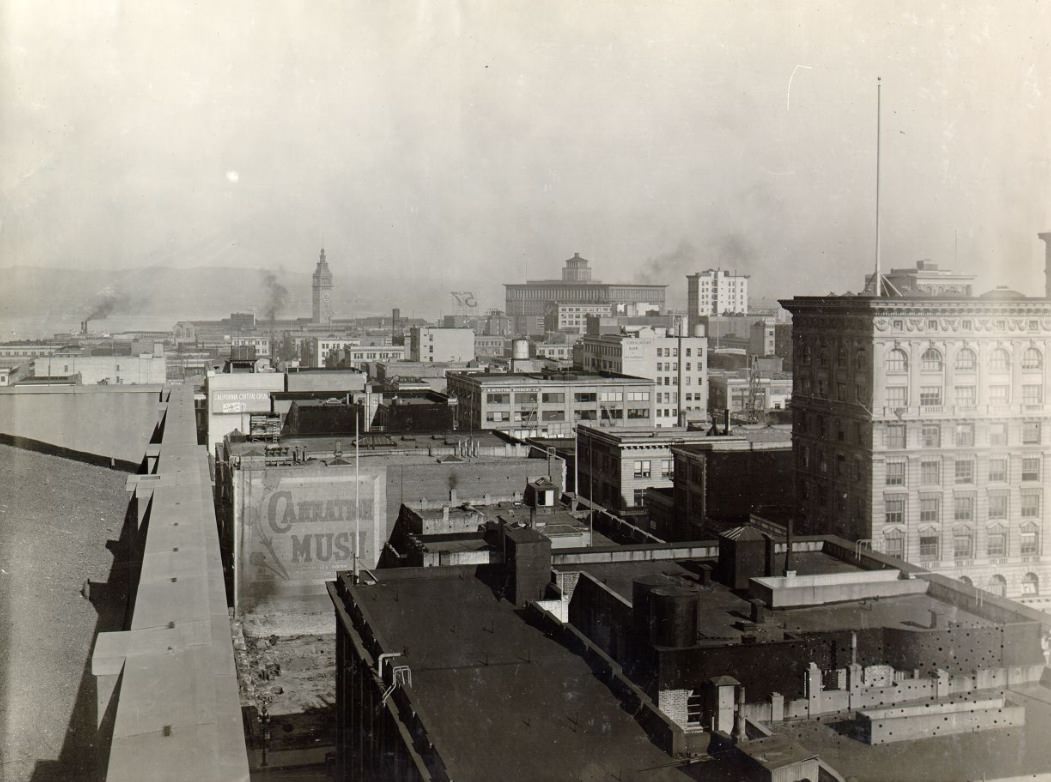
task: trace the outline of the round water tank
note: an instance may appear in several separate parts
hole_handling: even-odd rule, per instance
[[[681,587],[664,587],[653,591],[650,597],[655,630],[654,644],[658,646],[680,648],[696,645],[698,624],[697,617],[699,598],[697,590]]]
[[[706,329],[705,325],[699,323],[694,325],[693,330],[693,337],[704,337]]]
[[[519,360],[525,360],[529,358],[529,343],[527,339],[514,339],[512,342],[512,359]]]

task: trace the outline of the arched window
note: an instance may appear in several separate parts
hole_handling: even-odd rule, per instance
[[[956,371],[962,371],[966,372],[975,370],[977,361],[975,352],[968,348],[964,348],[957,353],[955,364]]]
[[[1033,370],[1042,368],[1042,355],[1038,349],[1031,347],[1024,352],[1022,360],[1022,368],[1025,370]]]
[[[996,373],[1005,373],[1010,371],[1010,355],[1005,349],[1001,348],[994,349],[990,356],[989,367],[990,371]]]
[[[1022,595],[1039,595],[1039,579],[1037,575],[1029,571],[1022,579]]]
[[[1002,597],[1006,595],[1006,579],[1002,576],[998,574],[994,574],[990,579],[988,583],[987,590],[996,595]]]
[[[960,582],[968,586],[973,586],[973,581],[969,577],[965,576],[961,576],[959,579]]]
[[[941,353],[937,350],[933,348],[929,348],[922,354],[921,361],[921,369],[924,371],[942,371],[943,367],[943,361]]]
[[[908,371],[908,358],[906,353],[900,349],[893,349],[888,353],[886,361],[886,371],[889,373],[903,373]]]
[[[904,536],[902,532],[898,530],[892,529],[885,532],[884,549],[884,554],[904,560]]]

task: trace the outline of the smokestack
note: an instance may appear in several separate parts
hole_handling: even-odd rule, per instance
[[[392,308],[392,343],[393,345],[398,332],[397,333],[398,324],[400,320],[400,308]]]
[[[1051,232],[1038,233],[1038,238],[1042,240],[1045,244],[1045,298],[1051,299]]]
[[[88,332],[88,326],[89,320],[86,319],[81,322],[81,335],[87,336]]]

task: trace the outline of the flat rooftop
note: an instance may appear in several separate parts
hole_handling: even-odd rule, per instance
[[[427,455],[429,449],[438,448],[444,450],[455,447],[462,442],[477,443],[480,448],[499,449],[512,444],[507,439],[487,430],[480,430],[475,432],[460,431],[441,434],[402,434],[368,433],[362,434],[359,454],[361,458],[375,455],[416,454],[416,458]],[[280,438],[277,445],[289,448],[302,448],[309,454],[335,454],[338,445],[344,459],[354,459],[354,440],[353,435],[337,436],[288,436]],[[231,453],[240,456],[263,455],[265,443],[260,441],[231,442]],[[452,454],[441,458],[452,459]]]
[[[767,608],[768,625],[781,627],[785,632],[805,634],[847,629],[880,627],[912,629],[928,628],[932,610],[938,610],[947,621],[974,627],[994,625],[990,621],[968,611],[924,594],[914,594],[865,600],[847,600],[815,606],[783,609]],[[695,587],[699,584],[701,565],[716,566],[716,560],[644,561],[556,566],[557,570],[586,572],[628,602],[632,602],[634,580],[648,576],[665,575]],[[698,628],[702,638],[739,642],[743,633],[741,624],[749,619],[751,607],[749,600],[713,578],[710,588],[701,587]],[[793,552],[792,565],[798,576],[862,573],[862,569],[823,552]],[[784,554],[776,556],[776,572],[783,572]]]
[[[356,586],[343,579],[384,650],[406,650],[397,662],[411,667],[413,686],[404,690],[453,780],[532,780],[555,779],[597,780],[642,778],[661,781],[691,779],[691,775],[655,745],[585,661],[518,615],[511,603],[501,599],[469,568],[434,568],[430,578],[398,578],[399,571],[377,571],[378,584]]]
[[[540,385],[554,383],[571,383],[586,384],[609,383],[622,384],[653,383],[652,379],[614,373],[604,373],[574,370],[563,372],[555,371],[547,372],[507,373],[475,372],[463,375],[484,385]]]

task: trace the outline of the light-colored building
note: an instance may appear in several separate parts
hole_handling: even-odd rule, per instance
[[[426,326],[422,327],[413,327],[410,332],[409,361],[432,363],[436,362],[443,363],[468,362],[475,359],[475,332],[469,328],[442,328]]]
[[[269,357],[271,354],[271,344],[269,336],[253,335],[236,335],[231,337],[230,343],[231,347],[249,347],[254,348],[256,357]]]
[[[154,384],[167,382],[166,360],[162,346],[158,352],[135,355],[85,355],[78,353],[60,353],[36,358],[33,362],[33,375],[50,377],[79,375],[81,385],[108,384]]]
[[[758,413],[774,410],[787,410],[792,402],[793,379],[791,373],[741,369],[743,370],[711,371],[708,378],[709,396],[709,410],[718,413],[727,410],[735,414],[741,414],[753,409]]]
[[[651,427],[601,428],[590,425],[581,425],[576,428],[577,450],[577,479],[579,483],[579,496],[627,517],[634,513],[643,511],[645,493],[647,488],[669,488],[673,486],[674,462],[671,447],[708,440],[706,432],[675,428],[655,429]],[[632,517],[631,522],[648,529],[646,524]]]
[[[61,352],[67,346],[63,343],[28,342],[26,343],[12,343],[0,344],[0,358],[33,358],[50,355]]]
[[[577,254],[565,261],[561,280],[534,280],[523,283],[506,284],[506,313],[514,319],[514,333],[518,335],[532,335],[545,333],[544,321],[548,305],[554,303],[587,306],[625,307],[634,311],[664,311],[666,285],[604,283],[592,279],[588,260]]]
[[[611,304],[587,304],[551,302],[546,305],[544,320],[544,327],[546,332],[565,331],[574,331],[581,334],[586,332],[588,315],[611,316]]]
[[[338,361],[338,355],[333,355],[347,348],[360,345],[361,339],[330,334],[321,336],[309,336],[306,340],[310,358],[315,365],[320,367],[327,366],[334,360]]]
[[[271,393],[285,391],[285,374],[276,372],[240,372],[236,373],[211,373],[206,377],[205,384],[207,424],[207,447],[214,454],[226,435],[235,430],[245,433],[249,432],[252,414],[270,413],[272,409]]]
[[[324,249],[322,249],[312,278],[312,322],[316,324],[328,324],[332,322],[333,315],[332,296],[333,279],[327,261]]]
[[[663,328],[637,327],[621,327],[617,333],[598,333],[600,324],[592,318],[592,331],[576,342],[575,361],[583,370],[613,372],[652,379],[655,384],[654,416],[653,425],[659,427],[683,425],[690,420],[702,420],[707,417],[708,395],[707,338],[703,336],[683,336]]]
[[[328,359],[330,363],[335,359],[335,365],[359,368],[371,362],[396,362],[404,359],[406,350],[405,345],[348,345],[341,348],[335,349],[328,354]]]
[[[721,269],[710,269],[687,276],[688,286],[688,310],[691,328],[702,316],[716,316],[730,314],[747,314],[749,277]]]
[[[807,528],[869,541],[874,548],[997,593],[1035,602],[1051,590],[1051,562],[1045,540],[1048,524],[1045,490],[1051,446],[1051,413],[1046,392],[1051,351],[1051,300],[1027,297],[1002,289],[975,298],[958,293],[971,290],[968,276],[944,274],[932,279],[926,262],[916,269],[915,284],[908,284],[909,275],[895,269],[891,283],[901,295],[854,295],[795,298],[782,303],[793,313],[794,354],[794,441],[799,512]]]
[[[586,421],[600,427],[645,426],[653,421],[654,383],[651,379],[582,371],[554,372],[501,374],[450,372],[447,377],[449,395],[458,399],[459,429],[468,431],[484,429],[506,431],[517,437],[570,436],[576,424]]]

